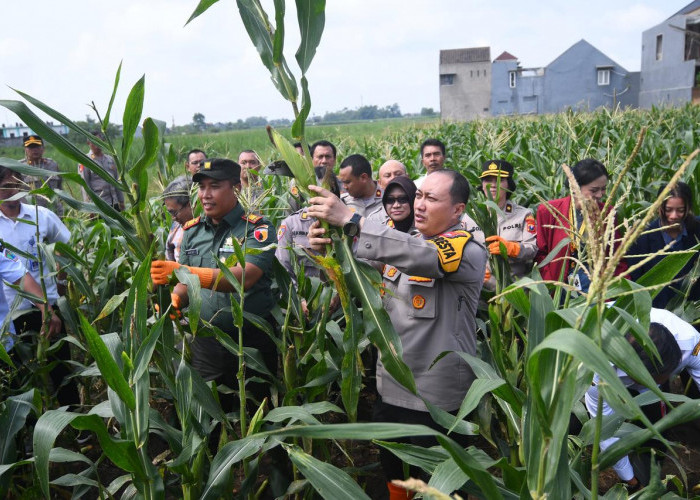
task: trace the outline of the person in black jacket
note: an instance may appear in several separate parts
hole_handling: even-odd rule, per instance
[[[692,212],[692,193],[690,187],[682,182],[678,182],[661,205],[658,218],[649,225],[646,232],[634,243],[627,258],[630,267],[644,259],[644,254],[651,254],[661,250],[670,244],[666,252],[686,250],[690,249],[700,242],[700,220]],[[682,293],[680,280],[689,273],[696,261],[698,255],[694,255],[691,259],[675,277],[674,281],[660,291],[653,301],[653,306],[657,308],[665,308],[671,299],[678,293]],[[664,256],[659,255],[631,273],[631,279],[637,280],[661,261]],[[690,291],[689,300],[697,300],[700,296],[699,281]],[[659,191],[663,190],[666,186],[662,186]]]

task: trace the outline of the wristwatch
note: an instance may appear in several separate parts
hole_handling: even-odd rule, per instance
[[[353,214],[349,221],[343,225],[342,229],[344,234],[350,237],[354,237],[358,235],[360,231],[360,221],[362,217],[359,213],[353,213]]]

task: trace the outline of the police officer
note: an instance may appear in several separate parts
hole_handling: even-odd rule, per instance
[[[37,135],[30,135],[25,138],[24,142],[25,154],[25,158],[19,161],[22,163],[55,172],[59,172],[58,164],[52,159],[43,157],[44,149],[44,143],[42,138]],[[49,177],[46,181],[49,187],[54,190],[62,189],[62,179],[59,175],[54,175]],[[25,177],[31,189],[37,189],[44,183],[44,179],[33,177]],[[64,207],[59,199],[51,203],[51,208],[59,217],[64,215]],[[48,200],[42,196],[36,196],[34,201],[37,206],[50,207]]]
[[[536,221],[531,211],[511,201],[510,198],[516,187],[513,176],[515,168],[509,162],[502,160],[488,160],[482,164],[481,183],[482,191],[493,199],[503,213],[498,213],[498,234],[485,236],[483,231],[466,213],[462,218],[462,226],[474,236],[475,240],[488,245],[489,252],[494,255],[501,255],[501,244],[505,246],[512,274],[517,278],[527,275],[532,267],[533,260],[537,252],[536,237]],[[487,287],[495,287],[495,282],[487,271]]]
[[[234,286],[224,277],[219,278],[219,271],[216,260],[225,261],[234,254],[234,237],[244,249],[266,249],[259,253],[247,253],[244,267],[239,263],[229,268],[237,280],[241,281],[245,270],[243,286],[246,292],[244,310],[272,322],[269,312],[276,303],[271,290],[274,249],[266,247],[275,242],[275,227],[260,215],[246,214],[235,195],[240,186],[240,165],[228,159],[207,159],[192,180],[198,184],[198,195],[204,214],[184,224],[179,263],[168,261],[154,261],[151,266],[151,274],[154,284],[167,284],[173,271],[183,265],[199,278],[202,289],[201,318],[228,334],[238,339],[231,310],[231,292],[235,295],[234,300],[238,300]],[[237,358],[222,346],[215,337],[197,335],[192,342],[192,365],[205,380],[212,380],[236,389]],[[263,356],[267,369],[275,375],[277,363],[276,346],[267,334],[246,321],[243,328],[244,345],[258,349]],[[172,301],[174,308],[184,308],[189,302],[186,284],[178,283],[174,288]],[[247,387],[252,395],[259,400],[268,394],[267,384],[249,383]],[[230,411],[234,405],[234,396],[221,394],[223,409]]]
[[[383,207],[382,200],[382,191],[377,184],[372,178],[372,171],[370,163],[364,156],[357,154],[353,154],[344,159],[340,166],[339,179],[342,183],[346,191],[342,195],[343,202],[353,210],[363,216],[371,213],[378,209]]]
[[[125,207],[124,200],[124,194],[118,189],[88,168],[79,163],[79,172],[85,181],[89,189],[96,193],[103,201],[118,211],[122,211]],[[118,172],[114,157],[105,154],[100,146],[92,141],[88,140],[88,145],[90,149],[89,157],[113,177],[118,180]],[[92,135],[102,140],[106,139],[102,132],[97,131],[92,133]],[[86,202],[91,201],[84,189],[83,192],[83,197]]]
[[[412,394],[389,375],[381,362],[377,361],[377,388],[380,398],[375,405],[373,420],[436,426],[422,398],[446,411],[457,411],[473,380],[472,370],[457,354],[451,353],[432,366],[437,356],[444,351],[461,351],[474,355],[476,351],[476,310],[482,286],[487,256],[485,249],[466,231],[461,229],[460,220],[469,196],[468,181],[458,172],[444,169],[429,174],[417,192],[414,205],[416,236],[410,235],[354,213],[327,190],[311,187],[319,195],[310,200],[309,215],[343,228],[344,234],[356,237],[357,257],[383,264],[384,306],[401,341],[403,359],[413,373],[419,396]],[[402,463],[389,452],[382,452],[381,460],[387,479],[403,479]],[[310,232],[310,241],[316,249],[330,242],[320,225],[314,225]],[[435,444],[431,438],[411,438],[412,443],[424,446]],[[388,484],[390,490],[396,486]]]

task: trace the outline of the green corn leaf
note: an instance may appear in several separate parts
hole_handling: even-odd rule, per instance
[[[139,181],[139,202],[143,203],[144,208],[147,197],[148,182],[143,182],[141,178],[144,173],[146,173],[146,169],[156,161],[158,153],[160,147],[159,130],[154,121],[150,118],[146,118],[143,123],[143,133],[144,145],[143,152],[141,156],[130,170],[131,178]]]
[[[195,9],[185,24],[185,26],[205,12],[213,5],[219,1],[217,0],[200,0],[200,1]]]
[[[439,465],[447,460],[450,460],[449,455],[446,450],[438,447],[424,448],[420,446],[392,441],[385,441],[373,440],[374,443],[388,450],[397,457],[409,465],[419,467],[431,475]]]
[[[125,164],[128,161],[129,153],[142,114],[145,90],[145,74],[136,83],[132,88],[127,99],[123,115],[122,159]]]
[[[160,338],[166,319],[170,321],[168,315],[162,315],[150,329],[150,332],[143,342],[138,347],[138,351],[134,360],[134,370],[133,379],[138,380],[142,375],[148,371],[149,364],[156,346]]]
[[[300,45],[295,55],[303,76],[307,71],[314,57],[322,36],[325,25],[325,0],[296,0],[297,16],[301,37]]]
[[[446,437],[440,435],[436,437],[440,443],[448,452],[455,461],[458,466],[462,469],[481,490],[485,498],[494,499],[502,499],[503,496],[492,476],[488,470],[466,451],[454,441]]]
[[[365,499],[369,500],[369,498],[360,487],[348,474],[337,468],[327,463],[321,461],[306,453],[297,446],[285,446],[286,449],[292,462],[310,483],[321,497],[327,500],[352,500]]]
[[[120,61],[115,77],[113,89],[106,112],[105,111],[104,123],[106,127],[109,123],[110,117],[113,105],[117,91],[119,82],[120,81],[120,77],[122,66],[123,61]]]
[[[360,364],[359,339],[361,338],[361,316],[355,304],[351,300],[348,305],[349,310],[345,310],[347,322],[343,339],[343,343],[344,353],[341,366],[342,381],[341,384],[341,394],[344,406],[350,422],[354,422],[357,418],[357,407],[359,400],[360,391],[362,379],[362,374]]]
[[[99,314],[93,322],[93,324],[106,317],[113,313],[123,302],[127,297],[130,291],[126,290],[120,294],[111,296]]]
[[[336,252],[346,274],[347,282],[352,292],[362,303],[363,322],[365,333],[378,348],[382,364],[396,381],[415,394],[417,390],[411,369],[403,362],[401,342],[382,303],[378,290],[374,287],[373,283],[381,283],[381,278],[376,270],[365,263],[359,262],[355,259],[349,247],[348,239],[344,236],[342,241],[335,245]]]
[[[296,150],[291,143],[274,129],[268,127],[268,132],[270,133],[276,147],[279,151],[294,176],[298,188],[303,195],[308,198],[316,195],[308,190],[308,186],[317,183],[313,166],[309,157],[302,157]]]
[[[284,60],[284,56],[283,52],[284,46],[284,39],[285,33],[284,26],[285,4],[285,0],[274,0],[275,18],[275,30],[273,35],[272,56],[272,61],[275,66],[279,66]]]
[[[35,466],[40,486],[45,497],[49,499],[49,457],[56,438],[69,424],[80,430],[89,430],[96,433],[101,447],[106,456],[119,468],[133,473],[142,478],[146,475],[140,463],[133,443],[126,441],[113,439],[109,434],[103,420],[96,415],[86,415],[55,410],[49,410],[38,419],[34,430],[33,447],[35,458]]]
[[[230,470],[233,465],[259,452],[265,441],[264,439],[257,438],[253,439],[245,439],[228,443],[222,447],[213,460],[206,486],[203,491],[201,496],[201,500],[216,499],[226,495],[223,491],[224,486],[228,483],[228,479],[230,475]]]
[[[294,138],[301,141],[304,138],[305,124],[311,109],[311,100],[308,86],[308,82],[305,76],[302,76],[301,80],[302,92],[302,105],[298,115],[292,125],[291,133]]]
[[[35,390],[33,389],[18,395],[9,397],[3,401],[4,407],[0,413],[0,427],[3,431],[0,434],[0,463],[6,464],[11,460],[15,458],[12,453],[15,447],[15,436],[24,426],[28,415],[34,407],[35,401]],[[0,347],[3,354],[5,348]]]
[[[136,406],[136,401],[133,393],[117,364],[107,348],[103,340],[81,312],[78,311],[82,330],[86,340],[90,353],[95,359],[97,365],[105,381],[118,395],[121,400],[133,411]]]

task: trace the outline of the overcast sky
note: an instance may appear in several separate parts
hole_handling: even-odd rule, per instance
[[[207,122],[233,121],[251,116],[292,118],[291,106],[277,92],[244,29],[234,0],[221,0],[188,26],[183,26],[198,3],[194,0],[64,0],[35,0],[31,3],[3,1],[0,7],[0,99],[19,99],[9,86],[36,97],[74,119],[84,119],[93,100],[102,113],[106,109],[118,64],[123,61],[122,77],[112,121],[121,122],[122,106],[130,88],[145,73],[146,77],[145,115],[180,125],[190,123],[195,112],[204,113]],[[423,107],[439,108],[438,65],[440,49],[490,46],[492,60],[505,50],[517,56],[524,67],[545,66],[578,40],[585,39],[631,72],[640,69],[641,32],[658,24],[688,4],[689,0],[503,0],[499,1],[455,0],[327,0],[325,33],[308,75],[313,114],[373,104],[381,107],[398,102],[402,112],[418,112]],[[299,41],[294,2],[288,1],[286,21],[287,43],[285,53],[293,71],[299,74],[294,55]],[[0,122],[13,123],[19,119],[0,107]],[[262,0],[269,13],[272,1]]]

